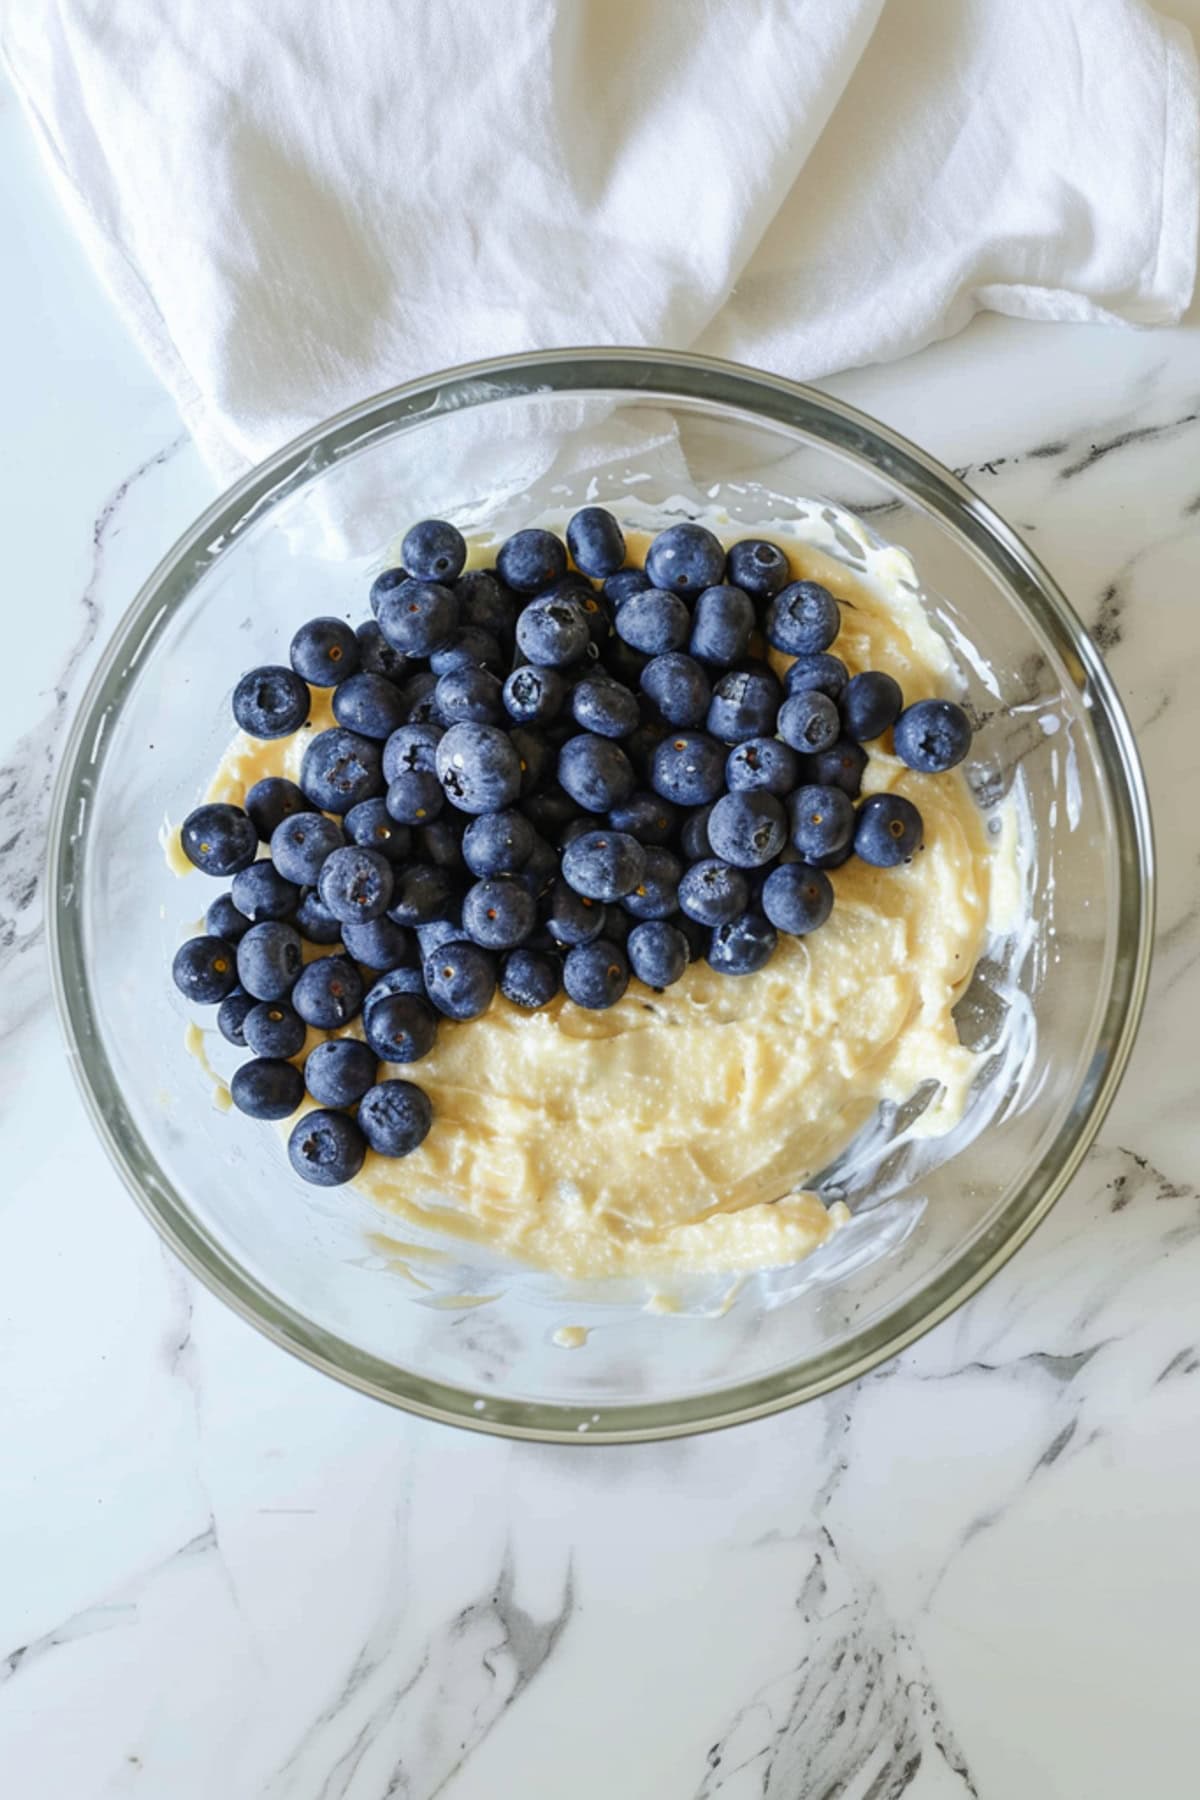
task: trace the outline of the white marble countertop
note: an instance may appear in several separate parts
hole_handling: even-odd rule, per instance
[[[160,1246],[104,1160],[66,1070],[48,988],[42,930],[43,838],[51,773],[64,725],[107,633],[146,572],[213,491],[170,403],[127,342],[62,223],[11,98],[0,96],[4,486],[0,495],[8,665],[0,756],[0,1097],[4,1162],[0,1334],[5,1402],[0,1480],[0,1759],[4,1792],[25,1800],[141,1795],[166,1800],[432,1800],[803,1797],[1122,1800],[1197,1792],[1196,1619],[1200,1612],[1200,1131],[1194,1043],[1200,1004],[1200,742],[1192,720],[1200,676],[1200,315],[1171,333],[1036,326],[992,318],[898,366],[857,372],[829,385],[942,456],[1026,534],[1098,635],[1139,734],[1156,810],[1162,869],[1158,960],[1138,1051],[1097,1147],[1046,1225],[981,1295],[905,1355],[853,1388],[751,1428],[660,1446],[557,1451],[469,1436],[387,1411],[288,1359],[198,1288]]]

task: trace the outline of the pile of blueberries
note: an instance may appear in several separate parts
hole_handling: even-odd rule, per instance
[[[818,582],[792,580],[784,551],[760,538],[725,547],[699,523],[677,523],[656,536],[641,568],[627,567],[624,535],[611,513],[592,505],[573,515],[563,539],[544,529],[520,530],[499,548],[494,569],[463,572],[468,546],[452,524],[426,519],[403,538],[402,563],[373,582],[370,619],[356,629],[331,616],[305,623],[292,640],[289,665],[250,670],[232,696],[237,725],[257,739],[284,738],[307,724],[313,687],[331,689],[335,727],[312,736],[297,784],[277,776],[258,781],[238,805],[204,804],[184,821],[181,846],[196,867],[233,883],[174,958],[174,982],[190,1000],[217,1004],[221,1033],[254,1054],[232,1077],[233,1102],[255,1118],[289,1118],[307,1091],[318,1104],[292,1130],[288,1153],[298,1173],[323,1186],[354,1178],[368,1149],[403,1157],[423,1142],[433,1120],[428,1097],[413,1082],[377,1079],[379,1063],[415,1063],[432,1048],[440,1015],[461,1022],[482,1015],[498,990],[519,1008],[544,1007],[562,989],[580,1007],[607,1009],[623,996],[631,975],[661,991],[699,957],[730,977],[761,970],[781,933],[807,934],[825,923],[834,900],[827,872],[854,855],[880,868],[907,862],[922,846],[922,817],[909,799],[881,792],[857,804],[869,744],[890,730],[896,754],[913,769],[936,774],[962,761],[972,737],[964,711],[944,699],[904,706],[899,684],[885,671],[850,672],[831,650],[840,629],[839,602]],[[328,1038],[297,1067],[308,1026],[332,1032],[361,1014],[363,1038]],[[794,658],[781,682],[766,660],[767,645]],[[301,941],[343,949],[305,963]]]

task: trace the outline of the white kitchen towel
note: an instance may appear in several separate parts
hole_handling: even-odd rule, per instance
[[[339,0],[12,0],[0,42],[63,194],[101,274],[215,467],[230,474],[331,412],[377,390],[449,364],[531,347],[608,343],[698,348],[805,379],[906,352],[959,328],[981,307],[1038,319],[1166,323],[1178,320],[1192,292],[1197,236],[1197,75],[1189,34],[1136,0]]]

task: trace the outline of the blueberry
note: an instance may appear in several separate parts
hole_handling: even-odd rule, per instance
[[[237,946],[237,979],[245,990],[259,1000],[278,1000],[290,993],[300,974],[303,960],[299,934],[291,925],[275,921],[268,921],[251,927]]]
[[[624,950],[606,939],[598,939],[591,943],[577,945],[568,951],[563,964],[563,984],[570,999],[580,1006],[592,1010],[603,1010],[615,1004],[625,993],[629,980],[629,965]]]
[[[642,879],[646,864],[646,853],[636,839],[626,833],[604,829],[586,829],[564,849],[562,864],[563,877],[574,892],[588,899],[605,902],[615,901],[632,892]]]
[[[642,672],[650,660],[649,656],[625,643],[614,631],[601,650],[600,662],[605,672],[632,690],[638,687]]]
[[[376,1057],[368,1045],[353,1038],[330,1038],[316,1045],[304,1063],[304,1083],[313,1099],[324,1107],[349,1107],[360,1101],[374,1083],[376,1071]]]
[[[633,974],[646,985],[660,990],[672,985],[681,978],[689,962],[689,948],[687,940],[677,928],[662,919],[638,924],[630,933],[627,945],[628,960]]]
[[[562,878],[554,880],[542,908],[544,922],[554,942],[569,947],[593,941],[599,937],[604,928],[605,910],[603,904],[576,893]]]
[[[656,656],[672,650],[680,650],[688,643],[691,632],[691,615],[686,604],[675,593],[657,589],[649,589],[629,597],[617,612],[615,626],[618,636],[630,647],[647,655]]]
[[[557,669],[529,664],[513,670],[504,681],[502,696],[504,707],[515,723],[523,725],[539,725],[548,723],[560,714],[567,692],[567,682]]]
[[[409,856],[411,845],[411,833],[407,827],[394,820],[388,811],[385,799],[375,798],[360,803],[349,810],[342,820],[347,841],[376,850],[394,864],[404,861]]]
[[[684,872],[679,887],[679,908],[686,916],[702,925],[711,927],[733,920],[746,911],[749,903],[749,883],[741,870],[714,857],[695,863]]]
[[[627,913],[640,920],[659,920],[671,917],[678,910],[678,890],[683,867],[678,857],[669,850],[658,845],[645,849],[643,873],[635,888],[622,899],[622,906]],[[613,914],[610,907],[609,924]]]
[[[632,595],[648,590],[652,585],[650,580],[643,570],[632,568],[620,570],[604,580],[603,594],[613,607],[619,609]]]
[[[409,657],[425,657],[452,639],[459,623],[458,601],[454,591],[440,583],[410,579],[386,595],[379,608],[378,621],[383,635],[392,648]]]
[[[637,700],[627,687],[605,674],[596,673],[583,678],[574,686],[571,696],[572,716],[582,730],[612,739],[626,738],[638,725],[640,716]]]
[[[922,847],[923,821],[917,807],[901,795],[877,792],[859,806],[853,847],[861,860],[875,867],[891,868],[909,860]]]
[[[570,570],[539,592],[538,598],[559,597],[568,597],[577,599],[582,603],[589,597],[595,597],[595,590],[590,580],[582,572]]]
[[[284,877],[269,859],[260,859],[234,877],[232,891],[234,904],[244,917],[255,923],[270,919],[287,919],[294,913],[300,899],[301,885]]]
[[[679,809],[669,802],[648,791],[638,791],[608,813],[607,823],[613,830],[629,833],[645,846],[665,845],[673,839],[679,827],[680,819]]]
[[[402,967],[387,971],[375,981],[365,996],[362,1009],[365,1029],[367,1020],[377,1001],[400,994],[416,996],[423,999],[425,995],[424,978],[421,969],[416,967]]]
[[[654,753],[651,781],[654,791],[664,798],[683,806],[699,806],[714,800],[723,790],[725,752],[721,744],[704,732],[673,732],[663,739]]]
[[[402,772],[418,770],[436,775],[436,748],[445,734],[443,725],[433,723],[408,723],[401,726],[390,735],[384,747],[382,758],[382,772],[387,782],[391,784]]]
[[[464,859],[468,868],[479,878],[512,873],[523,868],[533,850],[536,834],[533,826],[523,813],[512,810],[475,817],[465,831],[462,846]]]
[[[755,597],[771,599],[787,583],[790,571],[788,558],[778,545],[762,539],[747,539],[731,545],[728,554],[728,579]]]
[[[220,895],[211,903],[205,915],[206,934],[222,939],[230,944],[236,944],[249,928],[251,921],[237,907],[231,894]]]
[[[925,773],[945,772],[960,763],[966,756],[971,746],[972,732],[966,713],[955,702],[935,699],[916,702],[901,713],[895,725],[894,744],[896,754],[912,769]]]
[[[294,1113],[304,1097],[304,1081],[298,1069],[289,1061],[267,1057],[260,1057],[242,1065],[235,1072],[229,1087],[233,1102],[245,1115],[262,1120],[280,1120]]]
[[[437,1033],[437,1019],[423,994],[397,992],[377,998],[364,1014],[364,1034],[371,1049],[382,1061],[403,1064],[421,1060],[433,1047]]]
[[[721,582],[724,575],[726,560],[725,550],[713,533],[698,524],[688,522],[672,526],[657,535],[646,557],[646,572],[655,588],[696,594]]]
[[[405,567],[401,566],[384,570],[373,580],[369,593],[369,602],[373,616],[377,620],[384,600],[410,578],[409,573]]]
[[[303,888],[300,902],[291,922],[307,941],[319,945],[333,945],[341,941],[342,925],[322,903],[314,885]]]
[[[465,667],[440,675],[435,692],[435,701],[440,718],[448,725],[464,722],[496,725],[503,724],[505,717],[501,684],[495,675],[480,667]]]
[[[855,811],[850,797],[839,787],[808,785],[796,789],[789,800],[790,842],[806,862],[833,854],[852,844],[855,830]]]
[[[467,546],[461,533],[451,523],[436,519],[426,519],[415,524],[406,534],[401,545],[402,562],[414,578],[429,582],[451,582],[459,576],[466,562]]]
[[[791,935],[802,935],[817,929],[828,919],[833,905],[833,890],[827,874],[802,862],[775,867],[766,878],[761,897],[762,909],[768,919],[778,930]]]
[[[496,990],[496,971],[494,959],[486,950],[476,944],[464,940],[441,945],[424,963],[424,974],[427,992],[434,1005],[449,1018],[459,1021],[474,1019],[487,1010]]]
[[[437,745],[436,771],[446,794],[461,811],[475,815],[501,810],[511,805],[520,792],[522,771],[519,754],[507,733],[497,727],[472,724],[459,724],[451,727]]]
[[[407,926],[416,926],[443,915],[453,889],[452,879],[443,868],[427,863],[410,863],[398,868],[394,882],[392,901],[386,915],[396,923]]]
[[[321,868],[318,885],[319,895],[325,907],[345,924],[380,918],[391,903],[394,880],[392,866],[380,853],[357,845],[348,845],[333,851],[325,860]]]
[[[351,675],[334,690],[332,702],[333,715],[339,725],[366,738],[385,741],[404,721],[408,710],[398,688],[384,676],[364,671]]]
[[[837,637],[840,627],[840,613],[837,601],[825,586],[811,581],[791,582],[777,593],[768,606],[765,621],[765,633],[772,646],[788,654],[799,655],[826,651]]]
[[[474,943],[495,950],[511,949],[524,941],[536,923],[536,903],[525,887],[510,875],[483,878],[469,889],[463,900],[462,927]]]
[[[420,769],[401,771],[389,785],[385,803],[388,815],[399,824],[407,826],[422,825],[435,820],[445,804],[445,794],[436,774]]]
[[[588,650],[591,640],[588,618],[576,597],[541,597],[525,606],[516,621],[516,642],[521,653],[535,666],[561,668],[577,662]]]
[[[403,679],[408,669],[408,659],[390,645],[384,637],[377,621],[373,619],[361,623],[356,630],[360,668],[398,682]]]
[[[533,594],[561,578],[567,571],[567,556],[562,542],[548,530],[532,528],[519,531],[501,545],[496,558],[497,573],[506,585],[519,594]]]
[[[711,857],[712,851],[707,829],[713,802],[693,809],[686,817],[680,828],[680,847],[687,862],[695,862]]]
[[[381,766],[381,749],[378,743],[344,728],[332,728],[316,735],[305,749],[301,767],[300,785],[304,793],[321,811],[342,814],[362,800],[380,795],[385,787]]]
[[[413,856],[416,861],[433,864],[454,874],[462,874],[467,871],[462,852],[462,845],[466,819],[452,808],[444,808],[438,817],[421,825],[415,834]]]
[[[853,676],[840,697],[841,732],[844,737],[861,743],[876,739],[898,720],[903,703],[901,688],[892,676],[882,671],[870,670]]]
[[[690,963],[702,960],[706,957],[710,939],[709,929],[682,913],[677,915],[673,923],[687,943]]]
[[[785,700],[778,713],[777,728],[782,740],[801,753],[814,754],[831,749],[839,740],[841,725],[837,706],[827,695],[813,690],[794,694]]]
[[[429,669],[419,669],[407,677],[399,689],[404,706],[407,722],[421,724],[439,722],[436,703],[436,692],[438,677]]]
[[[303,1048],[307,1037],[307,1026],[287,1001],[257,1001],[243,1020],[243,1035],[247,1046],[258,1057],[288,1059],[298,1055]]]
[[[298,629],[291,642],[290,661],[293,669],[305,682],[318,687],[333,687],[358,670],[360,661],[360,644],[354,630],[343,621],[332,617],[321,617],[309,621]]]
[[[773,735],[783,692],[774,674],[765,667],[725,672],[715,683],[707,720],[708,732],[729,745],[750,739]]]
[[[739,585],[720,584],[707,589],[699,595],[694,611],[689,648],[693,657],[721,668],[729,668],[746,656],[755,624],[755,609],[752,601]]]
[[[508,667],[508,661],[496,637],[482,628],[460,626],[453,639],[445,646],[431,654],[429,661],[430,671],[438,677],[468,669],[487,669],[491,674]]]
[[[366,1141],[356,1122],[344,1112],[329,1110],[312,1110],[296,1124],[289,1137],[288,1154],[293,1170],[312,1185],[335,1186],[351,1181],[360,1170],[366,1156]]]
[[[726,794],[715,803],[708,825],[708,834],[714,853],[723,860],[741,868],[758,868],[773,860],[784,846],[787,838],[786,816],[781,802],[764,788]]]
[[[625,556],[625,540],[617,520],[605,509],[592,505],[577,511],[568,523],[566,534],[568,548],[577,567],[587,575],[599,579],[608,578],[621,569]]]
[[[172,965],[172,974],[176,986],[185,997],[197,1003],[214,1004],[227,998],[238,984],[237,954],[233,945],[222,939],[210,936],[199,936],[188,940],[176,951]]]
[[[433,1109],[428,1096],[416,1085],[405,1080],[393,1079],[377,1083],[364,1097],[358,1113],[358,1123],[371,1149],[378,1154],[391,1157],[406,1157],[418,1148],[430,1131],[433,1120]]]
[[[232,708],[238,727],[257,739],[274,739],[292,734],[308,719],[311,697],[307,683],[290,668],[279,666],[263,666],[247,672],[238,683],[233,693]]]
[[[220,1003],[217,1014],[217,1024],[222,1036],[232,1045],[239,1048],[245,1048],[244,1023],[249,1013],[260,1003],[239,987],[232,992]]]
[[[267,842],[278,824],[285,818],[301,812],[312,811],[312,805],[295,783],[285,777],[267,776],[254,783],[245,796],[244,807],[252,821],[261,840]]]
[[[768,962],[776,946],[777,938],[775,927],[760,913],[748,910],[732,920],[719,924],[711,933],[706,957],[711,967],[720,974],[740,976],[757,972]]]
[[[461,625],[489,633],[502,642],[509,641],[515,627],[518,605],[516,598],[491,570],[473,570],[461,575],[455,585]]]
[[[500,991],[511,1004],[530,1010],[547,1005],[559,991],[561,984],[561,960],[553,955],[519,947],[510,952],[502,961],[499,981]]]
[[[711,699],[711,687],[707,674],[693,656],[678,652],[669,652],[654,657],[641,672],[640,687],[662,720],[673,728],[694,727],[704,724]]]
[[[189,860],[206,874],[222,878],[230,877],[254,861],[258,846],[258,834],[252,821],[241,807],[222,803],[210,803],[197,808],[184,820],[180,833],[181,845]]]
[[[561,747],[558,759],[558,779],[561,786],[579,806],[592,813],[603,813],[627,800],[637,784],[634,771],[624,751],[610,740],[590,734],[582,734],[571,738]]]
[[[335,1030],[356,1016],[362,1005],[364,982],[355,964],[344,956],[332,955],[314,960],[305,966],[292,990],[292,1004],[304,1022],[322,1030]]]
[[[867,765],[869,755],[857,744],[845,739],[840,739],[831,748],[816,755],[810,761],[809,770],[814,784],[838,786],[853,799],[860,793],[863,773]]]
[[[556,841],[558,847],[562,852],[577,839],[596,829],[594,816],[582,813],[568,821],[558,835]]]
[[[806,859],[812,867],[824,870],[835,869],[843,866],[854,854],[853,836],[850,841],[838,850],[810,856]]]
[[[272,834],[270,842],[271,861],[278,872],[287,880],[301,886],[316,884],[326,858],[345,843],[344,833],[335,821],[318,812],[308,812],[293,815],[283,820]]]
[[[411,941],[406,929],[386,916],[357,923],[346,922],[343,928],[342,937],[347,953],[359,963],[373,970],[390,970],[408,961],[411,955]]]
[[[730,751],[726,764],[726,782],[730,792],[762,789],[779,797],[787,795],[796,785],[800,775],[800,761],[796,752],[787,744],[774,737],[749,738]]]
[[[830,653],[818,652],[797,656],[787,669],[784,678],[787,695],[808,691],[822,692],[836,702],[840,697],[850,679],[846,664]]]

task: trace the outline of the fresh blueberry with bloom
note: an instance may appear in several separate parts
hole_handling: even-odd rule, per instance
[[[634,837],[616,830],[586,828],[565,847],[562,860],[563,878],[576,893],[588,899],[604,902],[617,901],[632,891],[643,877],[646,864],[646,851]]]
[[[306,796],[319,811],[341,814],[360,802],[383,792],[385,784],[382,772],[382,752],[379,743],[347,729],[335,727],[317,734],[305,749],[301,765],[300,786]]]
[[[395,865],[403,863],[411,854],[412,832],[404,825],[393,819],[387,808],[386,799],[377,797],[360,803],[348,811],[343,819],[345,838],[350,843],[375,850]]]
[[[679,885],[679,905],[683,914],[700,924],[711,928],[739,917],[748,908],[750,896],[749,882],[743,871],[713,856],[694,863],[685,870]]]
[[[282,820],[295,814],[313,810],[311,803],[296,784],[286,777],[268,776],[260,779],[247,791],[244,803],[245,809],[255,826],[259,839],[268,843],[274,830]]]
[[[400,683],[408,670],[408,659],[389,644],[382,634],[377,620],[371,619],[360,624],[356,629],[356,637],[358,644],[358,662],[361,669],[381,675]]]
[[[828,696],[815,689],[796,693],[785,699],[778,712],[777,729],[782,740],[798,752],[809,755],[829,750],[838,742],[842,729],[838,708]]]
[[[333,715],[339,726],[372,740],[386,740],[407,718],[407,708],[396,685],[384,675],[363,671],[350,676],[334,690],[332,702]]]
[[[779,797],[788,795],[797,784],[801,771],[800,760],[796,751],[776,737],[760,737],[746,740],[731,750],[726,761],[726,783],[731,793],[756,789],[762,789]]]
[[[511,809],[479,816],[470,820],[462,840],[462,854],[467,867],[477,878],[513,873],[523,868],[534,850],[536,835],[535,829],[523,812]]]
[[[711,685],[707,674],[695,657],[679,650],[656,655],[640,672],[640,688],[665,724],[674,729],[703,726],[711,700]]]
[[[382,600],[377,617],[382,634],[391,647],[407,657],[425,658],[451,640],[459,624],[458,598],[452,589],[438,582],[410,579],[390,591]]]
[[[624,536],[615,517],[605,509],[594,505],[577,511],[568,523],[566,535],[568,548],[576,565],[585,575],[598,579],[610,577],[622,567],[626,551]]]
[[[364,1013],[363,1028],[367,1043],[381,1061],[404,1064],[420,1060],[433,1048],[437,1033],[437,1018],[425,997],[423,985],[420,993],[399,991],[378,996]]]
[[[943,773],[956,766],[964,760],[971,746],[972,734],[970,723],[964,710],[952,701],[934,699],[916,702],[902,712],[896,722],[893,739],[896,754],[911,768],[922,773]]]
[[[369,1045],[352,1038],[330,1038],[316,1045],[304,1063],[304,1084],[314,1100],[323,1107],[349,1107],[359,1102],[372,1086],[376,1078],[377,1060]]]
[[[681,978],[689,962],[689,945],[683,933],[665,920],[653,920],[637,924],[631,931],[625,947],[632,974],[648,986],[660,990],[672,985]]]
[[[553,882],[542,905],[542,919],[555,943],[569,947],[592,941],[600,936],[605,924],[605,907],[603,903],[579,894],[560,877]]]
[[[566,551],[561,541],[552,532],[539,528],[528,528],[517,532],[501,545],[496,558],[497,572],[501,580],[518,594],[532,595],[558,581],[567,571]]]
[[[669,527],[656,536],[646,557],[645,570],[655,588],[694,595],[721,582],[725,573],[726,555],[724,548],[712,532],[696,523],[686,522]]]
[[[674,840],[681,823],[680,809],[652,792],[641,790],[633,793],[628,799],[609,811],[607,821],[612,829],[629,833],[645,846],[664,845]]]
[[[790,571],[787,557],[779,546],[764,539],[746,539],[732,545],[727,556],[727,572],[729,581],[757,598],[771,599],[787,583]]]
[[[791,844],[806,862],[836,854],[853,844],[856,820],[855,808],[849,796],[840,787],[811,785],[798,787],[790,797],[788,804]]]
[[[293,669],[278,665],[258,667],[243,675],[233,692],[232,709],[237,725],[248,734],[262,741],[291,735],[308,719],[311,701],[308,685]]]
[[[219,896],[208,907],[205,917],[205,926],[207,934],[235,945],[249,928],[252,922],[237,907],[230,893]]]
[[[351,1181],[359,1172],[365,1159],[367,1144],[362,1132],[352,1118],[343,1111],[316,1109],[305,1114],[292,1130],[288,1143],[288,1155],[293,1170],[305,1180],[317,1186],[336,1186]]]
[[[815,652],[797,656],[787,667],[784,678],[785,691],[790,696],[799,692],[814,691],[823,693],[836,702],[848,684],[849,673],[844,661],[826,652]]]
[[[738,868],[759,868],[774,860],[787,842],[787,821],[782,801],[765,789],[752,789],[726,794],[717,801],[708,822],[708,835],[715,855]]]
[[[818,869],[802,863],[780,864],[768,874],[761,895],[762,910],[772,925],[778,930],[791,935],[802,935],[814,931],[826,922],[833,907],[833,889],[827,875]]]
[[[540,597],[524,607],[516,622],[516,641],[519,650],[531,665],[560,669],[576,663],[585,656],[591,643],[591,634],[588,617],[578,599],[569,594]]]
[[[424,974],[427,993],[436,1008],[450,1019],[460,1021],[474,1019],[487,1010],[496,990],[496,965],[492,955],[477,944],[464,940],[442,944],[424,963]]]
[[[523,942],[536,924],[536,902],[524,885],[511,875],[482,878],[469,889],[463,899],[462,927],[475,944],[494,950],[511,949]]]
[[[220,1003],[217,1014],[217,1024],[222,1036],[234,1047],[245,1048],[244,1023],[247,1016],[260,1003],[238,987]]]
[[[303,962],[300,936],[291,924],[275,921],[267,921],[250,928],[237,945],[237,980],[245,990],[259,1000],[278,1000],[288,995],[293,989],[301,972]]]
[[[707,719],[707,729],[713,736],[730,745],[750,739],[773,735],[782,697],[781,685],[770,669],[761,666],[725,672],[715,683]]]
[[[655,748],[651,774],[651,785],[656,793],[675,804],[691,807],[703,805],[716,799],[723,790],[726,749],[716,738],[699,731],[669,732]]]
[[[823,585],[812,581],[800,581],[788,584],[775,595],[767,609],[764,626],[766,636],[772,646],[792,656],[828,651],[840,631],[840,611],[836,599]]]
[[[253,822],[241,807],[225,803],[208,803],[194,810],[185,819],[180,831],[181,847],[190,862],[205,873],[220,878],[230,877],[253,862],[257,854],[258,833]]]
[[[175,953],[172,965],[172,975],[176,986],[187,999],[202,1004],[215,1004],[227,998],[238,985],[237,953],[233,945],[222,939],[210,936],[196,936],[183,943]]]
[[[553,667],[528,664],[514,670],[506,677],[502,691],[503,704],[510,718],[518,725],[546,725],[557,717],[562,710],[568,690],[567,682],[559,670]]]
[[[358,922],[382,917],[391,902],[394,882],[392,864],[378,852],[354,844],[333,851],[322,865],[318,886],[320,898],[329,911],[344,923]]]
[[[640,712],[636,696],[625,686],[606,673],[587,675],[576,683],[571,694],[572,716],[581,730],[616,740],[627,737],[639,724]]]
[[[281,876],[299,886],[316,884],[327,857],[345,844],[345,833],[335,821],[318,812],[304,812],[285,818],[275,829],[270,840],[270,860]]]
[[[362,922],[347,922],[342,927],[342,940],[348,954],[358,963],[372,970],[391,970],[410,960],[412,955],[412,943],[407,929],[385,916]]]
[[[287,919],[294,913],[301,897],[301,886],[283,876],[269,859],[259,859],[234,876],[232,887],[232,899],[237,910],[253,924],[268,919]]]
[[[242,1065],[235,1071],[230,1084],[230,1092],[234,1105],[245,1114],[256,1119],[275,1121],[290,1117],[304,1098],[305,1086],[301,1072],[289,1061],[266,1057],[259,1057]]]
[[[862,861],[880,868],[891,868],[910,860],[923,844],[923,820],[917,807],[903,796],[891,793],[877,793],[865,800],[859,808],[854,839],[854,850]]]
[[[623,750],[610,740],[586,732],[569,739],[560,748],[558,760],[558,780],[563,789],[579,806],[592,813],[604,813],[628,799],[637,784],[634,770]]]
[[[246,1044],[257,1057],[289,1059],[298,1055],[303,1048],[307,1037],[307,1025],[286,1001],[257,1001],[243,1020],[243,1033]]]
[[[587,944],[578,945],[568,951],[563,963],[563,984],[570,999],[580,1006],[590,1010],[604,1010],[615,1004],[625,993],[629,980],[629,964],[624,950],[608,940],[601,938]]]
[[[347,957],[336,954],[314,960],[305,966],[291,990],[291,1003],[302,1019],[317,1030],[335,1030],[348,1023],[361,1009],[364,991],[363,978],[355,963]]]
[[[522,775],[520,757],[509,735],[495,726],[459,724],[449,728],[438,743],[436,753],[436,771],[446,795],[461,811],[475,815],[501,810],[512,805],[520,793]]]
[[[432,1105],[424,1091],[415,1084],[399,1079],[390,1079],[378,1083],[365,1094],[357,1114],[358,1124],[370,1148],[378,1154],[390,1157],[403,1157],[415,1151],[429,1133],[433,1120]]]
[[[748,653],[756,619],[753,601],[739,585],[721,584],[707,589],[699,595],[694,610],[689,647],[693,657],[718,668],[727,669],[742,660]]]
[[[881,736],[899,717],[903,702],[902,689],[892,676],[883,671],[869,670],[856,675],[849,681],[840,698],[841,735],[856,742],[868,742]]]
[[[289,653],[292,669],[309,685],[319,687],[334,687],[356,672],[360,664],[360,643],[355,631],[348,623],[333,617],[319,617],[302,624],[293,637]]]
[[[750,910],[714,928],[709,939],[707,961],[716,972],[733,976],[749,975],[763,968],[770,958],[777,943],[776,929],[762,913]]]
[[[533,1011],[548,1004],[561,989],[561,960],[552,954],[518,947],[511,951],[501,962],[499,984],[501,993],[511,1004]]]
[[[412,526],[405,535],[401,545],[401,561],[412,576],[420,580],[440,583],[451,582],[460,575],[466,561],[467,545],[461,533],[450,523],[437,519],[426,519]]]
[[[636,886],[622,898],[621,905],[625,912],[639,920],[659,920],[669,918],[677,912],[679,883],[683,873],[683,864],[673,852],[663,846],[650,846],[645,849],[643,873]],[[610,906],[606,930],[611,936],[612,910]]]

